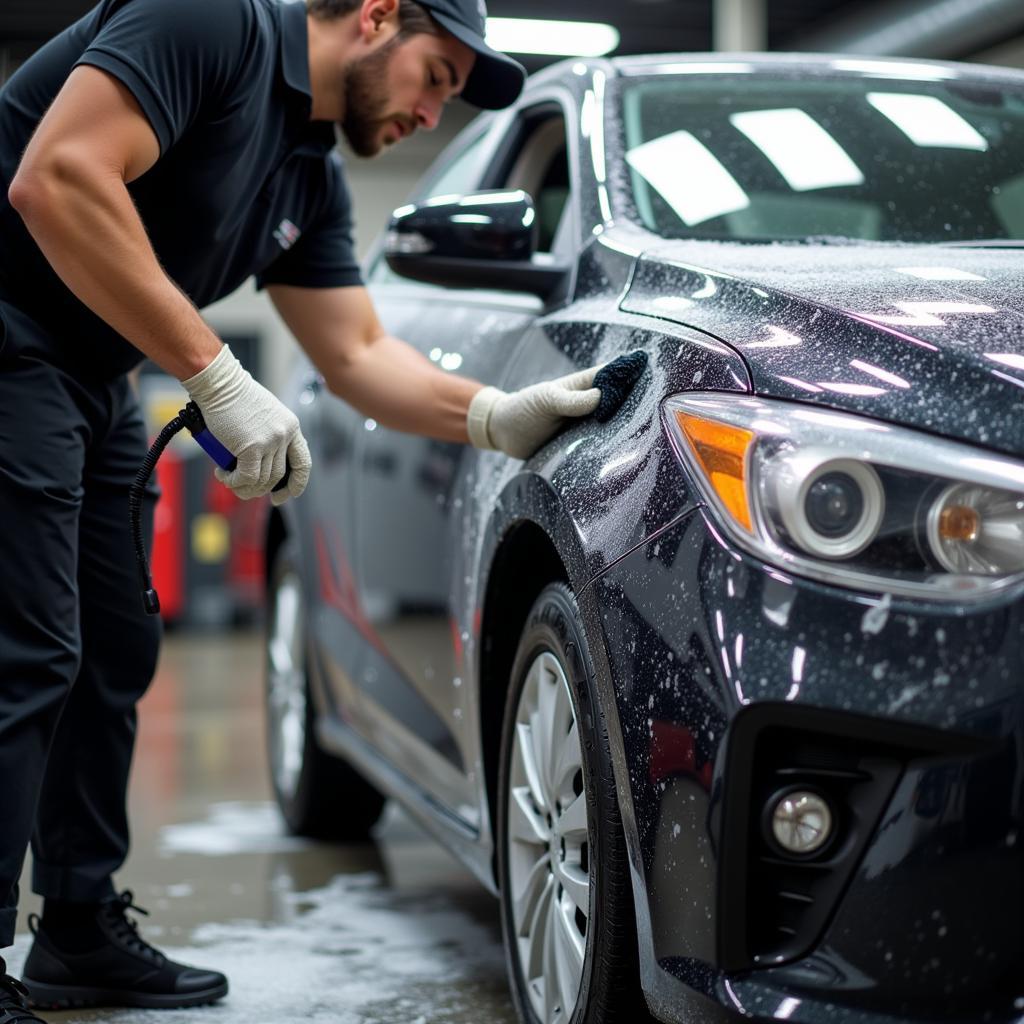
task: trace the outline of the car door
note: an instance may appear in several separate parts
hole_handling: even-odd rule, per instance
[[[364,420],[352,407],[331,397],[320,374],[308,366],[298,401],[303,407],[303,422],[316,469],[304,498],[308,510],[309,531],[303,545],[309,571],[307,578],[314,582],[309,598],[310,613],[309,624],[313,641],[310,650],[319,655],[315,668],[320,674],[334,716],[358,728],[359,720],[359,699],[355,683],[362,661],[366,630],[356,596],[352,555],[356,547],[355,508],[352,484],[355,439]]]
[[[467,713],[462,657],[465,640],[457,623],[455,596],[467,581],[451,578],[457,560],[461,500],[455,489],[467,447],[399,433],[367,421],[356,442],[356,573],[360,602],[374,635],[359,678],[360,700],[372,741],[391,763],[427,790],[435,801],[473,828],[480,824],[473,770],[476,725]],[[444,289],[398,279],[379,265],[371,268],[371,290],[384,327],[413,345],[442,370],[498,385],[523,339],[544,310],[539,299],[519,293]],[[534,185],[537,193],[541,244],[549,251],[569,198],[562,109],[547,104],[525,110],[507,125],[518,144],[511,149],[493,138],[468,143],[471,151],[459,155],[421,199],[489,187]],[[557,182],[544,194],[544,181]]]

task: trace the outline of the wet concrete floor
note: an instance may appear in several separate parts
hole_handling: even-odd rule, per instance
[[[152,915],[140,918],[142,934],[175,958],[226,972],[232,987],[227,999],[213,1007],[168,1011],[110,1010],[43,1014],[53,1024],[106,1021],[116,1024],[249,1024],[309,1021],[321,1024],[511,1024],[515,1020],[506,983],[496,901],[463,868],[390,804],[374,844],[343,846],[307,842],[286,835],[272,801],[263,750],[261,645],[256,634],[209,635],[176,633],[167,638],[155,684],[141,705],[139,738],[131,793],[133,852],[115,882]],[[24,894],[17,943],[8,960],[15,975],[30,944],[26,916],[40,907],[37,897]]]

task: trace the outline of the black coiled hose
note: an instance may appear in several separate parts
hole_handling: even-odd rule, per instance
[[[232,471],[237,464],[237,460],[207,429],[201,410],[195,402],[190,401],[160,432],[150,449],[129,491],[129,505],[130,523],[142,591],[143,603],[147,614],[158,614],[160,609],[158,594],[152,584],[142,532],[141,513],[145,489],[160,457],[171,439],[185,427],[200,445],[223,470]],[[284,473],[272,490],[277,493],[287,487],[292,467],[286,462]]]
[[[142,530],[141,516],[144,493],[158,460],[173,437],[187,425],[185,417],[180,413],[162,429],[150,448],[129,490],[129,517],[141,587],[144,607],[148,615],[154,615],[160,612],[159,597],[152,583]]]

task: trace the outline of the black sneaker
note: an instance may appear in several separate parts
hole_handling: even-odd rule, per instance
[[[191,967],[170,960],[140,937],[136,922],[125,916],[127,909],[147,913],[133,904],[131,891],[125,891],[116,898],[100,904],[95,921],[105,943],[93,951],[70,953],[61,950],[59,935],[47,935],[35,914],[29,921],[35,940],[24,966],[23,979],[33,1007],[57,1009],[71,1007],[124,1006],[151,1008],[191,1007],[216,1001],[226,995],[229,983],[223,974]],[[8,1024],[1,1016],[0,1024]]]
[[[14,1024],[18,1022],[22,1024],[46,1024],[41,1019],[28,1010],[28,992],[24,986],[10,975],[0,974],[0,1024]]]

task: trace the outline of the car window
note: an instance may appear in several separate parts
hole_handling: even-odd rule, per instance
[[[520,143],[507,160],[508,169],[498,187],[523,190],[532,197],[537,212],[538,234],[538,251],[543,253],[560,252],[572,244],[568,229],[571,221],[570,176],[565,121],[560,111],[547,107],[525,111],[520,120]]]
[[[905,242],[940,242],[1023,237],[1024,229],[1024,90],[990,82],[901,80],[814,76],[799,80],[774,77],[690,74],[635,80],[623,88],[619,106],[629,195],[640,223],[662,236],[731,239],[749,241],[828,238]]]
[[[483,170],[483,165],[486,155],[484,141],[487,137],[486,133],[477,137],[457,156],[452,161],[437,178],[429,182],[426,188],[417,191],[416,201],[422,201],[434,196],[453,194],[461,194],[475,191]]]
[[[446,167],[417,192],[414,201],[421,202],[436,196],[460,194],[481,189],[521,189],[532,197],[536,211],[538,231],[537,251],[572,259],[576,246],[565,118],[561,108],[550,102],[522,111],[510,131],[515,144],[500,158],[498,167],[489,167],[493,147],[483,144],[490,137],[486,132],[474,140]],[[370,283],[400,282],[405,280],[391,271],[381,253],[374,261],[369,273]]]
[[[481,176],[486,155],[486,148],[483,144],[487,136],[486,131],[472,140],[442,171],[440,175],[428,181],[425,187],[417,189],[414,200],[419,202],[434,196],[465,193],[475,191]],[[389,269],[382,250],[376,255],[368,272],[368,280],[372,283],[397,282],[406,281]]]

